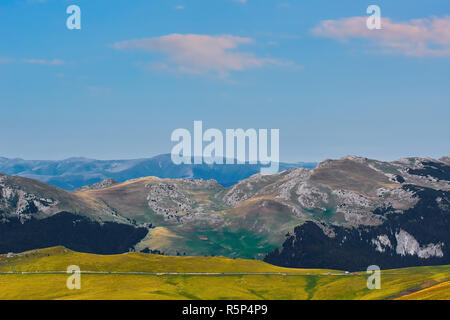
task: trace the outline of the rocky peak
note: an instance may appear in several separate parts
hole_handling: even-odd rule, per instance
[[[440,161],[445,163],[449,165],[450,165],[450,155],[449,155],[442,157],[439,159]]]

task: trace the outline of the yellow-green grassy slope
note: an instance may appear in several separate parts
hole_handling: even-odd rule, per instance
[[[408,294],[398,298],[400,300],[429,300],[427,299],[436,300],[450,300],[450,281],[448,281],[443,283],[439,283],[430,287]]]
[[[450,266],[412,268],[384,271],[382,275],[382,290],[368,290],[366,284],[367,276],[364,272],[359,275],[332,275],[339,271],[308,269],[295,269],[281,268],[258,261],[215,257],[175,257],[135,253],[108,256],[79,253],[60,247],[35,250],[11,257],[0,255],[0,295],[0,299],[388,299],[407,295],[431,285],[436,285],[450,280]],[[64,271],[70,265],[78,265],[82,271],[125,272],[224,273],[279,273],[279,275],[166,275],[131,274],[81,274],[81,290],[68,290],[66,286],[67,274],[17,274],[22,272]],[[430,298],[440,298],[439,293]],[[3,274],[12,271],[16,272],[13,274]]]

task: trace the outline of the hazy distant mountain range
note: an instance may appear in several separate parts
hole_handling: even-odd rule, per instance
[[[84,158],[70,158],[63,160],[34,160],[12,159],[0,157],[0,173],[11,175],[16,175],[34,179],[68,190],[72,190],[110,178],[120,182],[141,177],[154,176],[166,178],[213,179],[223,186],[229,186],[256,173],[260,172],[261,165],[238,164],[234,165],[209,165],[205,164],[195,165],[176,165],[172,163],[170,154],[164,154],[150,158],[127,160],[99,160]],[[314,168],[318,163],[298,162],[300,163],[280,163],[280,171],[292,168]]]

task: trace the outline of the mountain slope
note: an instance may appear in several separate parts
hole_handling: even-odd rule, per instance
[[[95,220],[104,221],[128,222],[113,212],[103,203],[93,198],[87,197],[82,197],[75,193],[64,190],[33,179],[16,176],[8,176],[0,173],[0,215],[6,218],[13,217],[18,217],[22,222],[32,217],[37,218],[43,218],[51,216],[56,213],[64,211],[89,217]]]
[[[50,199],[58,205],[32,213],[20,212],[18,205],[11,204],[11,196],[3,197],[3,216],[16,219],[52,217],[57,211],[66,211],[82,215],[93,221],[104,222],[108,221],[145,228],[149,232],[134,244],[135,249],[169,254],[206,255],[262,259],[280,266],[349,269],[364,269],[370,264],[377,264],[384,268],[424,265],[449,264],[449,198],[450,186],[449,167],[444,161],[425,158],[409,158],[386,162],[350,156],[337,160],[325,160],[314,169],[294,168],[268,176],[256,174],[227,188],[213,180],[165,179],[154,177],[139,178],[120,183],[104,182],[72,192],[48,186],[51,191],[45,198],[43,191],[47,185],[23,178],[5,176],[4,181],[19,180],[17,190],[28,190],[26,197]],[[34,185],[31,189],[24,188],[29,184]]]
[[[21,251],[58,245],[63,245],[81,251],[97,253],[115,253],[126,252],[144,237],[149,230],[145,227],[132,226],[132,222],[113,211],[106,204],[91,197],[84,197],[72,192],[66,191],[39,181],[21,177],[0,174],[0,252]]]
[[[450,264],[450,236],[448,232],[450,225],[450,167],[444,162],[432,159],[416,158],[403,159],[391,163],[387,163],[356,157],[348,157],[335,161],[325,161],[312,171],[310,182],[320,195],[313,196],[311,208],[321,208],[324,212],[329,211],[331,216],[324,219],[314,219],[295,228],[294,232],[288,236],[281,249],[276,249],[266,257],[265,261],[281,266],[298,267],[313,267],[346,268],[352,270],[358,270],[372,264],[385,268],[419,265]]]

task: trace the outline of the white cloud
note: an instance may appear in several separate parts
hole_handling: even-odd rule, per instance
[[[381,23],[382,29],[378,30],[369,30],[366,25],[367,17],[353,17],[336,20],[326,20],[321,22],[317,27],[312,30],[312,33],[318,36],[333,38],[338,40],[345,41],[355,38],[368,39],[374,45],[380,48],[382,53],[395,53],[410,56],[422,57],[425,56],[450,56],[450,16],[441,18],[435,17],[418,19],[414,19],[404,22],[394,22],[388,18],[383,18]]]
[[[216,36],[192,34],[171,34],[165,36],[125,41],[114,43],[113,47],[118,50],[139,50],[143,51],[161,53],[166,56],[166,61],[159,62],[156,64],[159,70],[164,69],[176,70],[180,72],[189,73],[201,74],[213,72],[223,77],[228,75],[230,71],[241,71],[253,68],[259,68],[268,65],[294,66],[294,64],[270,58],[260,58],[251,53],[236,50],[241,45],[247,45],[254,42],[251,38],[240,37],[229,35]]]

